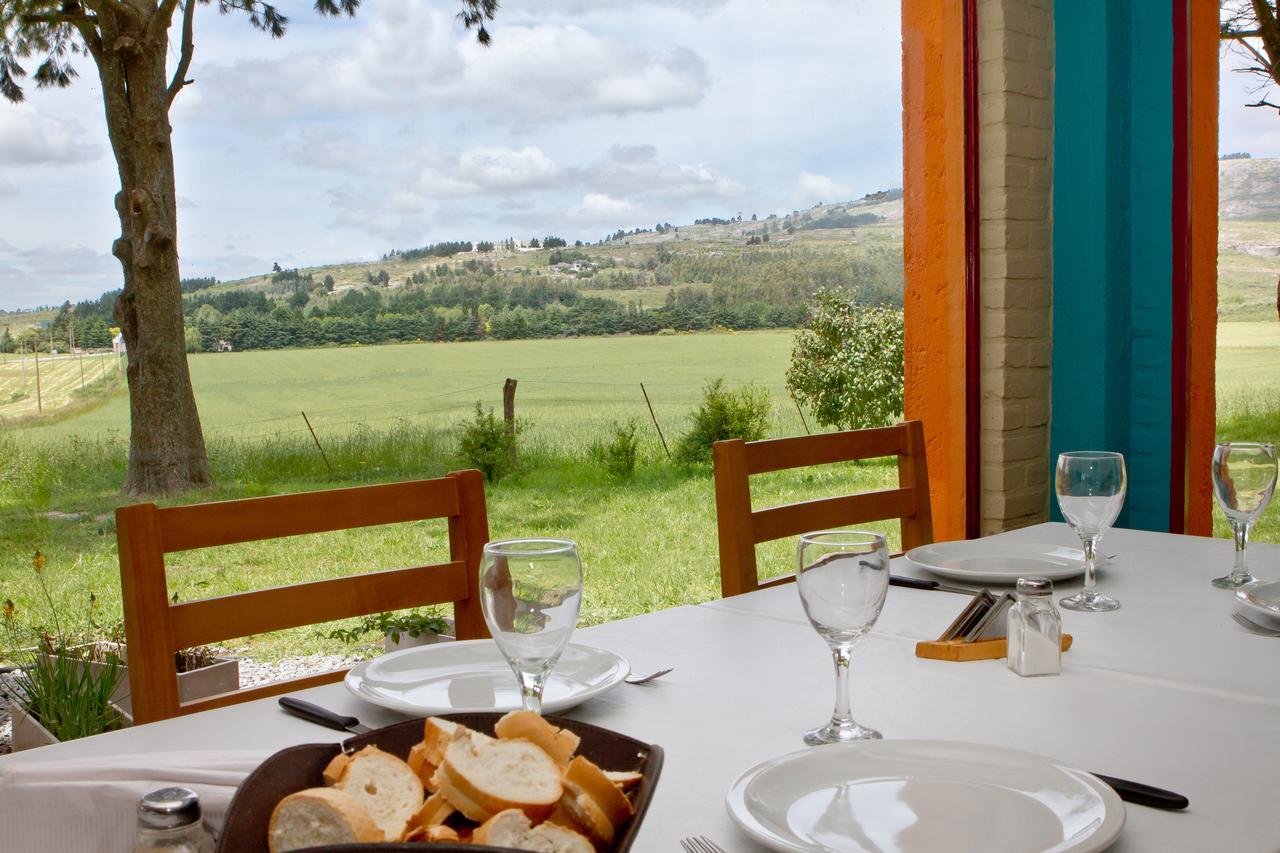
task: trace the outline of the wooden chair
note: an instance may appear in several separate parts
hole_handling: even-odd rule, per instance
[[[183,703],[179,698],[174,654],[179,650],[248,635],[429,604],[453,602],[458,639],[488,637],[478,594],[480,556],[489,534],[482,475],[473,469],[435,479],[164,508],[148,503],[119,508],[116,513],[130,685],[135,723],[144,723],[338,681],[346,670],[337,670]],[[166,582],[165,554],[244,542],[435,518],[447,518],[451,561],[435,565],[389,570],[172,604]]]
[[[891,427],[749,442],[737,439],[717,442],[713,449],[722,594],[727,597],[795,580],[791,574],[762,582],[758,579],[755,545],[807,532],[900,518],[903,549],[907,550],[933,541],[928,479],[922,422],[910,420]],[[823,464],[897,455],[899,488],[808,501],[752,511],[749,481],[750,475]]]

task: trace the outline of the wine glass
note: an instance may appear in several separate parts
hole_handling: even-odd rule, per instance
[[[810,745],[881,738],[879,731],[855,723],[849,711],[849,665],[851,648],[877,621],[885,600],[889,578],[889,561],[884,537],[875,533],[852,531],[824,531],[805,534],[799,538],[797,584],[805,613],[813,627],[831,648],[835,664],[837,685],[834,714],[827,724],[805,734],[804,741]]]
[[[1059,454],[1057,464],[1055,485],[1058,503],[1063,516],[1081,539],[1085,558],[1085,584],[1081,591],[1060,601],[1061,606],[1071,610],[1097,612],[1110,611],[1120,608],[1119,602],[1096,591],[1095,580],[1097,544],[1116,519],[1124,502],[1127,485],[1127,477],[1124,458],[1120,453],[1100,451],[1079,451]]]
[[[1250,531],[1269,503],[1277,483],[1277,457],[1274,445],[1262,443],[1223,443],[1216,446],[1213,459],[1213,479],[1215,496],[1233,530],[1235,542],[1235,567],[1230,574],[1212,580],[1212,585],[1223,588],[1236,588],[1253,582],[1257,579],[1247,570],[1246,549]]]
[[[576,543],[567,540],[531,538],[490,542],[484,546],[480,570],[482,609],[492,636],[514,671],[520,686],[523,707],[540,714],[544,682],[567,645],[579,618],[583,587],[582,572]]]

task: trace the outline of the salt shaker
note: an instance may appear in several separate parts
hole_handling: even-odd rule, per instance
[[[1057,675],[1061,669],[1061,617],[1052,600],[1052,581],[1043,577],[1018,578],[1016,589],[1017,600],[1009,610],[1007,620],[1007,660],[1009,668],[1021,676]]]
[[[138,804],[138,834],[133,853],[213,853],[214,847],[213,837],[203,823],[198,798],[194,791],[181,787],[171,787],[150,792]]]

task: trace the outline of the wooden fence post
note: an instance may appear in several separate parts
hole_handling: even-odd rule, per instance
[[[83,353],[79,353],[77,356],[79,364],[80,371],[81,389],[83,390],[85,386],[85,381],[83,361]]]
[[[806,435],[810,435],[811,433],[801,407],[798,401],[793,395],[791,398],[797,410],[806,433]]]
[[[508,453],[509,464],[515,465],[517,460],[517,453],[515,439],[516,434],[515,421],[515,396],[517,384],[517,380],[508,377],[504,382],[503,393],[503,402],[505,429],[510,441]]]
[[[333,475],[334,471],[320,442],[311,424],[304,411],[300,412],[323,460],[331,475]]]
[[[661,441],[668,460],[671,460],[671,454],[647,394],[644,383],[640,383],[641,388],[650,414]]]

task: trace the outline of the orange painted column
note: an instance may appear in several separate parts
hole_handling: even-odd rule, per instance
[[[1215,442],[1216,413],[1215,372],[1217,318],[1218,170],[1219,0],[1192,0],[1190,30],[1190,202],[1191,206],[1190,297],[1188,341],[1188,378],[1186,464],[1186,533],[1201,535],[1212,534],[1212,494],[1210,463]]]
[[[964,3],[933,0],[902,0],[903,76],[905,328],[905,418],[923,420],[927,449],[935,539],[964,539],[966,516],[965,300],[966,262],[965,216]]]

